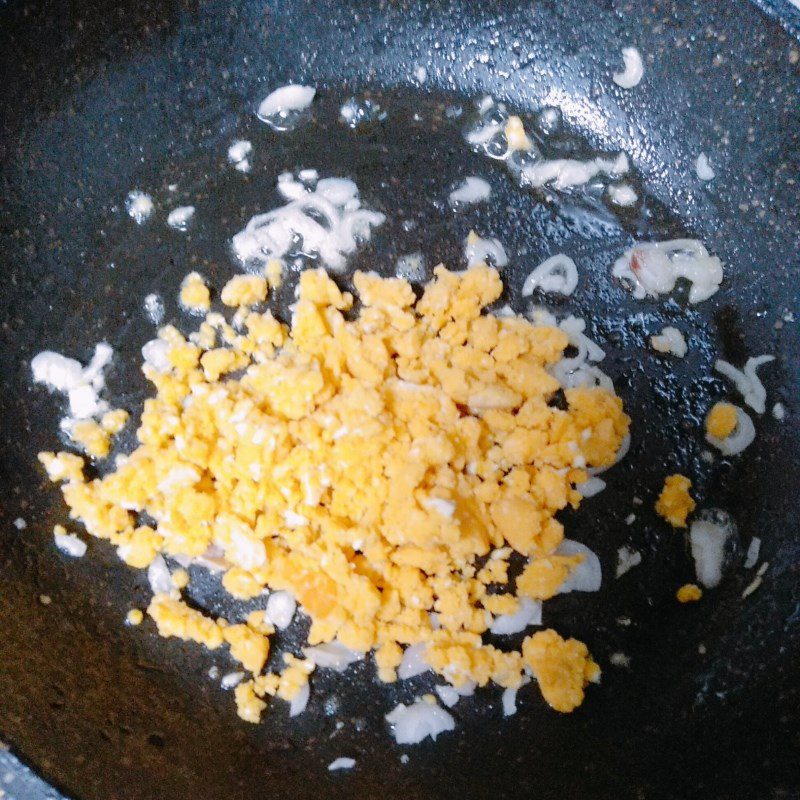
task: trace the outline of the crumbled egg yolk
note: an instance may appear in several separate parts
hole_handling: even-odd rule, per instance
[[[504,132],[506,137],[509,151],[530,151],[532,147],[531,142],[525,131],[522,120],[517,116],[510,116],[507,121]]]
[[[694,602],[700,600],[702,596],[702,590],[695,584],[685,584],[678,589],[676,593],[676,597],[679,602],[682,603]]]
[[[96,420],[86,419],[73,422],[68,429],[71,440],[81,447],[86,454],[95,458],[104,458],[108,455],[110,448],[110,437]]]
[[[183,589],[187,587],[190,579],[189,574],[186,569],[178,569],[173,572],[171,576],[171,583],[178,589]]]
[[[550,706],[561,712],[570,712],[583,703],[584,689],[589,682],[598,682],[600,677],[600,668],[590,657],[585,644],[572,638],[565,640],[552,630],[544,630],[536,633],[523,642],[522,651],[524,662],[531,669],[537,680],[543,696]]]
[[[630,425],[620,400],[605,388],[565,388],[566,410],[549,402],[561,385],[547,370],[563,356],[568,336],[556,327],[535,326],[518,317],[497,318],[482,311],[503,292],[498,272],[480,264],[460,274],[439,266],[419,301],[408,282],[357,272],[353,281],[362,303],[357,319],[346,318],[354,300],[319,269],[302,273],[290,330],[268,314],[246,313],[239,333],[218,314],[209,314],[188,340],[172,327],[162,328],[158,336],[169,344],[169,371],[142,367],[157,393],[144,404],[136,449],[103,478],[84,479],[81,460],[63,453],[39,455],[51,478],[59,481],[73,518],[82,520],[89,533],[112,542],[129,565],[145,568],[158,552],[195,559],[212,547],[224,555],[223,587],[240,600],[258,596],[265,589],[290,591],[310,618],[309,644],[337,641],[358,652],[374,651],[380,680],[393,681],[406,645],[425,642],[427,663],[457,687],[468,680],[517,688],[527,668],[536,674],[548,703],[566,712],[582,702],[584,683],[600,674],[583,645],[546,630],[526,639],[521,650],[503,651],[482,641],[496,614],[513,613],[520,597],[551,598],[583,557],[554,554],[564,535],[555,513],[582,500],[574,486],[587,478],[586,468],[611,466]],[[290,657],[279,674],[259,675],[268,656],[271,627],[256,617],[241,626],[210,618],[184,603],[177,590],[154,596],[148,610],[162,636],[174,636],[216,649],[225,643],[254,677],[235,688],[241,718],[257,722],[268,694],[291,700],[307,682],[314,664]],[[267,286],[238,282],[227,298],[235,305],[260,302]],[[512,550],[527,560],[514,592],[490,593],[491,585],[506,584]],[[192,307],[202,307],[209,291],[195,273],[184,281],[182,300],[188,286]],[[146,512],[155,525],[136,527],[137,514]],[[479,571],[476,561],[492,554]]]
[[[204,312],[209,310],[211,303],[209,290],[204,281],[203,277],[198,272],[191,272],[184,279],[180,288],[180,302],[186,309],[196,312]]]
[[[680,474],[673,474],[666,478],[662,491],[655,505],[656,512],[674,527],[679,528],[686,527],[688,517],[697,506],[689,492],[692,484],[690,479]]]
[[[81,447],[86,454],[94,458],[105,458],[110,450],[111,436],[118,434],[124,427],[129,417],[128,412],[122,409],[116,409],[107,412],[101,417],[100,422],[90,419],[74,421],[69,427],[69,435],[72,441]]]
[[[245,721],[253,723],[259,723],[261,715],[268,705],[256,694],[253,681],[247,681],[238,684],[234,690],[235,700],[239,717]]]
[[[268,287],[266,278],[256,275],[239,275],[230,279],[223,288],[220,297],[223,304],[234,307],[250,306],[264,301],[267,297]]]
[[[129,418],[128,412],[123,409],[115,409],[105,413],[101,418],[100,425],[105,432],[111,435],[115,435],[121,432]]]
[[[143,612],[139,609],[131,609],[126,616],[126,622],[130,625],[137,626],[143,622],[144,616]]]
[[[707,416],[705,422],[706,432],[711,436],[718,439],[724,439],[731,435],[736,428],[738,420],[736,407],[729,403],[723,402],[718,402],[712,407]]]
[[[264,270],[265,275],[270,288],[275,289],[279,288],[282,284],[283,280],[284,264],[280,259],[270,259],[267,264]]]

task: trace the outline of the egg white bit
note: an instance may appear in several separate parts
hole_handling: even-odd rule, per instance
[[[128,193],[125,203],[125,207],[128,214],[137,224],[142,225],[149,219],[153,212],[154,208],[154,203],[152,197],[148,194],[139,190],[134,190]]]
[[[397,261],[396,266],[395,273],[398,278],[402,278],[412,283],[424,281],[427,275],[425,258],[421,251],[401,256]]]
[[[446,707],[450,708],[454,707],[461,698],[467,696],[473,696],[477,685],[475,681],[470,680],[466,680],[459,686],[455,686],[448,684],[435,686],[435,691],[441,701]]]
[[[720,439],[707,433],[705,439],[725,456],[737,455],[745,450],[754,441],[756,433],[754,424],[748,414],[741,407],[734,406],[737,418],[735,428],[727,437]]]
[[[87,544],[75,534],[65,533],[54,533],[54,541],[59,550],[72,557],[83,557],[87,551]]]
[[[474,176],[468,176],[457,186],[450,193],[448,197],[448,201],[451,207],[455,210],[487,200],[491,194],[491,186],[485,179]]]
[[[392,727],[392,734],[398,744],[416,744],[429,737],[435,740],[442,732],[454,730],[455,726],[455,721],[451,715],[443,709],[431,698],[419,698],[409,705],[399,704],[385,717]]]
[[[760,555],[761,541],[760,537],[752,537],[746,555],[744,566],[745,569],[752,569],[758,561]]]
[[[520,688],[530,682],[530,678],[526,676],[521,682],[519,686],[506,688],[501,695],[501,701],[504,717],[512,716],[517,713],[517,708],[516,704],[517,694]]]
[[[591,477],[582,483],[576,485],[577,491],[585,498],[590,498],[602,492],[606,487],[606,482],[602,479],[598,477]]]
[[[691,526],[689,536],[691,551],[694,560],[697,579],[705,588],[714,588],[721,582],[728,541],[735,535],[735,524],[726,512],[718,510],[706,510],[701,512]]]
[[[289,715],[291,717],[297,716],[303,713],[307,707],[310,696],[310,685],[307,681],[300,689],[290,702]]]
[[[163,556],[159,553],[148,566],[147,575],[149,584],[154,595],[165,594],[171,595],[176,592],[169,569]]]
[[[387,118],[387,113],[383,110],[379,104],[367,98],[361,98],[354,96],[348,99],[341,107],[339,117],[341,122],[354,130],[361,126],[376,122],[384,122]]]
[[[188,231],[189,224],[195,213],[195,206],[181,206],[174,209],[168,214],[167,221],[168,226],[176,230],[183,232]]]
[[[615,83],[622,88],[627,89],[633,88],[639,84],[643,76],[644,68],[642,58],[640,52],[635,47],[624,47],[622,53],[624,67],[624,71],[613,73],[612,78]]]
[[[151,293],[144,298],[143,306],[146,314],[150,320],[155,325],[160,325],[163,320],[165,312],[165,308],[163,299],[159,294]]]
[[[614,393],[614,387],[611,378],[595,365],[605,358],[605,351],[585,334],[586,321],[570,315],[557,325],[568,336],[569,344],[576,348],[578,352],[575,356],[562,358],[549,369],[550,373],[559,381],[564,388],[572,388],[582,386],[600,386]],[[544,321],[535,324],[555,324],[555,318],[551,316],[549,322],[544,316],[540,318]]]
[[[785,406],[780,402],[776,402],[772,408],[772,415],[774,419],[780,422],[785,419],[786,413]]]
[[[469,268],[480,263],[491,263],[498,268],[506,266],[508,262],[508,257],[502,244],[495,238],[482,238],[474,231],[470,231],[465,242],[465,258]]]
[[[289,201],[286,205],[253,217],[242,231],[234,235],[232,242],[233,252],[246,268],[263,269],[270,260],[299,255],[318,259],[331,270],[343,270],[347,257],[355,252],[359,243],[370,240],[372,228],[383,224],[386,218],[382,213],[362,208],[358,188],[352,180],[332,177],[313,181],[296,180],[291,173],[283,173],[278,180],[278,191]]]
[[[227,156],[229,163],[233,165],[235,169],[243,173],[248,173],[251,169],[250,157],[253,151],[253,144],[249,141],[240,139],[235,141],[228,147]]]
[[[629,207],[635,204],[638,200],[638,194],[629,183],[611,183],[607,188],[607,194],[610,201],[615,205],[622,207]]]
[[[629,162],[624,152],[614,157],[599,157],[587,160],[567,159],[545,159],[527,133],[520,117],[510,114],[503,103],[497,103],[489,96],[481,98],[477,106],[479,118],[465,133],[466,141],[477,151],[483,153],[492,159],[502,161],[519,185],[535,188],[550,187],[558,191],[584,185],[600,174],[616,180],[629,172]],[[554,112],[549,116],[558,116],[558,109],[544,109],[540,115],[544,128],[556,127],[547,123],[546,112]]]
[[[634,567],[640,565],[642,561],[642,557],[640,552],[623,545],[617,552],[618,557],[615,575],[618,579]]]
[[[425,643],[417,643],[406,648],[403,654],[402,660],[397,669],[397,675],[400,680],[407,680],[424,673],[430,670],[430,666],[425,659],[425,653],[427,646]]]
[[[556,554],[565,556],[582,555],[583,560],[569,575],[559,588],[559,595],[574,591],[589,592],[598,592],[602,584],[602,569],[598,556],[589,548],[581,543],[568,539],[563,539],[556,549]]]
[[[728,362],[721,360],[715,361],[714,369],[731,381],[742,396],[746,404],[759,414],[764,414],[766,407],[766,391],[755,370],[764,364],[774,361],[775,357],[771,355],[749,357],[741,371]]]
[[[679,277],[690,282],[689,302],[695,304],[708,299],[716,293],[723,279],[723,268],[719,258],[710,255],[701,242],[690,238],[653,243],[639,243],[625,252],[613,265],[612,274],[623,282],[637,299],[671,293]]]
[[[303,120],[305,111],[309,108],[316,94],[316,88],[295,84],[288,84],[272,91],[259,105],[256,114],[259,119],[267,124],[274,130],[281,132],[292,130]]]
[[[295,614],[297,605],[293,596],[288,591],[277,591],[270,594],[266,605],[265,616],[274,627],[283,630],[289,626]]]
[[[709,162],[708,156],[704,153],[700,153],[695,162],[695,170],[698,178],[703,181],[712,181],[715,177],[715,173]]]
[[[519,607],[517,611],[511,614],[498,615],[493,621],[490,627],[490,633],[497,635],[511,635],[521,632],[530,626],[537,626],[542,624],[542,602],[523,597],[519,599]]]
[[[356,766],[356,760],[349,757],[338,757],[331,762],[327,767],[328,771],[349,770]]]
[[[27,527],[27,523],[25,519],[21,517],[17,517],[13,522],[14,527],[19,531],[24,531]]]
[[[100,393],[105,386],[104,370],[113,358],[113,349],[105,341],[96,345],[93,357],[86,367],[76,360],[52,351],[42,351],[31,360],[31,368],[34,382],[46,384],[51,390],[64,394],[68,399],[70,415],[61,420],[61,428],[68,433],[75,421],[89,419],[97,416],[108,410],[108,404],[100,398]]]
[[[626,174],[630,168],[627,156],[623,153],[613,158],[598,157],[588,160],[563,159],[543,160],[527,164],[520,171],[523,186],[528,185],[535,188],[548,186],[558,190],[562,190],[586,184],[600,174],[615,179]]]
[[[220,683],[221,688],[224,690],[229,690],[237,686],[245,677],[245,672],[229,672],[222,676]]]
[[[537,288],[546,293],[556,293],[568,296],[572,294],[577,287],[578,279],[578,272],[574,261],[565,254],[561,253],[552,256],[545,260],[528,275],[522,287],[522,295],[526,297],[532,295]]]
[[[614,652],[609,657],[609,662],[614,666],[621,668],[630,668],[631,658],[622,652]]]
[[[327,643],[304,648],[303,652],[306,658],[310,660],[320,669],[329,669],[339,672],[344,672],[349,665],[363,659],[364,653],[352,650],[336,640],[335,640]]]
[[[681,331],[671,326],[667,326],[662,329],[661,334],[651,336],[650,343],[653,349],[660,353],[671,354],[679,358],[683,358],[688,351],[688,346],[686,340]]]
[[[170,346],[168,342],[160,338],[156,338],[147,342],[141,349],[142,356],[144,360],[144,365],[148,366],[159,373],[166,373],[170,371],[172,367],[169,357]]]

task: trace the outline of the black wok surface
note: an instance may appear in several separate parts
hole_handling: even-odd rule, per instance
[[[800,344],[797,333],[800,226],[800,46],[790,31],[800,14],[785,8],[786,25],[748,3],[622,3],[580,0],[532,3],[188,2],[76,3],[9,3],[0,8],[0,486],[0,734],[21,758],[67,795],[82,799],[291,798],[781,798],[798,796],[800,609],[797,493]],[[137,368],[140,346],[154,334],[141,303],[150,291],[164,294],[168,321],[187,324],[174,299],[181,276],[198,267],[218,286],[235,271],[226,242],[255,212],[277,206],[276,174],[303,166],[355,178],[367,203],[390,218],[352,264],[390,273],[398,255],[417,250],[456,266],[468,228],[500,238],[513,258],[505,274],[509,303],[522,311],[521,280],[543,257],[562,250],[577,259],[582,279],[573,302],[552,308],[586,315],[634,425],[629,458],[607,474],[608,490],[563,519],[570,535],[597,549],[607,577],[598,596],[562,596],[547,605],[545,622],[586,641],[604,669],[603,684],[569,717],[549,711],[532,686],[521,692],[517,716],[503,720],[496,690],[456,706],[457,731],[409,749],[395,746],[382,717],[393,705],[429,689],[428,677],[388,689],[375,683],[371,664],[356,665],[345,676],[316,675],[308,712],[292,722],[278,702],[258,727],[237,720],[231,697],[206,675],[210,666],[231,669],[224,656],[158,637],[150,625],[123,627],[126,609],[148,602],[146,576],[128,570],[104,544],[90,541],[87,558],[72,561],[53,548],[51,530],[65,510],[35,461],[36,451],[57,447],[58,399],[31,385],[29,360],[48,347],[88,361],[93,344],[105,337],[118,351],[107,378],[113,402],[134,411],[147,388]],[[498,167],[468,150],[447,108],[469,104],[485,92],[531,114],[546,104],[560,106],[577,152],[626,150],[646,199],[644,213],[628,215],[549,205],[518,190]],[[637,237],[667,238],[696,235],[727,265],[724,287],[708,302],[690,309],[679,295],[667,302],[636,302],[608,276],[612,260]],[[738,551],[721,586],[697,605],[679,607],[673,592],[694,573],[683,539],[656,518],[651,507],[666,473],[691,474],[700,506],[726,508],[738,523]],[[779,357],[762,371],[770,402],[787,406],[787,420],[759,419],[757,440],[742,458],[705,464],[700,426],[711,401],[736,395],[710,369],[716,356],[738,363],[763,352]],[[252,109],[268,91],[291,80],[319,86],[313,121],[293,134],[277,135],[255,119]],[[443,202],[453,181],[472,173],[487,177],[495,188],[492,202],[455,218]],[[366,91],[389,112],[387,121],[354,133],[335,120],[343,98]],[[680,363],[655,356],[646,346],[647,337],[671,322],[686,331],[691,353]],[[645,78],[635,90],[623,91],[609,79],[629,43],[646,56]],[[152,222],[140,229],[124,214],[124,197],[134,187],[151,192],[158,206]],[[763,539],[764,585],[744,601],[740,596],[754,576],[740,564],[752,535]],[[254,172],[245,178],[224,162],[228,144],[240,136],[254,142]],[[197,574],[190,599],[216,612],[228,609],[214,582]],[[187,236],[165,227],[166,210],[182,203],[197,205],[196,222]],[[615,582],[616,549],[624,543],[643,551],[643,564]],[[709,153],[718,177],[701,185],[693,170],[699,152]],[[329,775],[326,764],[342,754],[358,759],[355,771]],[[631,656],[629,670],[608,664],[617,651]],[[413,76],[418,64],[428,69],[424,85]],[[285,312],[292,285],[277,298]],[[20,515],[29,523],[23,532],[11,524]]]

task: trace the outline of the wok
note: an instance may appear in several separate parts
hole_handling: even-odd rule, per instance
[[[355,0],[74,2],[9,2],[0,7],[0,305],[1,440],[0,734],[18,756],[66,795],[87,800],[320,797],[451,798],[736,798],[799,797],[798,669],[800,614],[798,523],[800,343],[792,316],[798,312],[800,136],[799,12],[788,6],[706,2],[359,2]],[[516,716],[503,720],[497,692],[458,704],[456,732],[408,749],[394,745],[382,716],[397,702],[427,691],[426,676],[390,688],[376,684],[370,664],[355,665],[344,677],[316,676],[309,710],[293,721],[278,703],[259,727],[243,724],[207,669],[225,658],[121,623],[128,608],[148,602],[146,580],[96,541],[85,558],[72,561],[52,546],[52,526],[66,516],[58,493],[44,478],[34,454],[57,446],[58,399],[31,387],[29,361],[45,347],[87,360],[94,343],[106,338],[118,351],[107,379],[115,404],[135,410],[146,392],[138,349],[153,333],[140,303],[152,291],[167,300],[166,320],[181,321],[175,290],[183,274],[198,267],[218,286],[235,271],[226,243],[255,212],[276,206],[276,174],[302,167],[355,178],[369,204],[389,219],[352,265],[390,273],[397,256],[414,250],[457,267],[468,228],[500,238],[513,258],[505,274],[510,303],[521,310],[521,279],[546,256],[563,250],[577,260],[583,278],[573,301],[554,310],[585,314],[633,422],[630,456],[607,474],[607,490],[563,518],[570,535],[597,549],[607,577],[598,596],[562,596],[549,605],[547,623],[586,642],[604,669],[603,681],[574,715],[557,715],[528,687]],[[646,201],[643,214],[613,216],[545,204],[465,147],[454,107],[467,108],[485,92],[526,113],[557,105],[578,149],[628,152]],[[608,276],[612,260],[636,238],[698,237],[726,264],[723,288],[706,304],[636,301]],[[694,477],[700,507],[723,507],[736,519],[738,551],[720,587],[689,608],[675,602],[674,591],[694,575],[684,539],[656,518],[651,506],[665,475],[678,470]],[[702,419],[711,402],[733,391],[711,368],[716,356],[736,363],[761,352],[778,356],[762,373],[770,400],[788,408],[783,423],[764,414],[754,443],[741,458],[703,461]],[[274,134],[252,112],[268,91],[291,80],[320,87],[312,122],[292,134]],[[191,203],[199,210],[190,235],[176,234],[158,219],[140,229],[124,214],[124,197],[134,187],[152,192],[159,209]],[[491,177],[493,202],[457,217],[442,202],[452,182],[471,173]],[[388,112],[387,120],[353,132],[335,120],[342,99],[365,91]],[[684,361],[658,359],[646,346],[647,335],[676,322],[690,340]],[[628,92],[609,80],[630,43],[646,57],[644,81]],[[741,599],[754,574],[740,564],[751,536],[760,536],[767,568],[761,588]],[[255,143],[254,170],[247,178],[225,165],[226,146],[240,136]],[[222,614],[226,602],[211,581],[197,577],[190,600]],[[643,551],[642,565],[614,581],[615,550],[625,543]],[[698,153],[708,152],[718,177],[701,185],[693,170]],[[358,759],[351,773],[328,773],[325,765],[342,754]],[[630,657],[629,669],[608,665],[617,651]],[[290,290],[276,300],[286,311]]]

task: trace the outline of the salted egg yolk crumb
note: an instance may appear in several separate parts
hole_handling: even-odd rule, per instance
[[[506,124],[504,132],[506,136],[509,151],[530,151],[532,147],[531,142],[525,131],[522,121],[519,116],[510,116]]]
[[[86,454],[95,458],[103,458],[108,455],[110,448],[110,438],[108,433],[96,420],[80,420],[72,423],[69,429],[69,433],[71,440],[80,446]]]
[[[674,527],[679,528],[686,527],[688,515],[695,509],[696,505],[689,492],[692,484],[690,479],[680,474],[674,474],[667,477],[660,495],[655,505],[656,512]]]
[[[126,616],[126,622],[130,625],[134,626],[138,626],[143,621],[144,617],[143,612],[139,609],[130,609]]]
[[[705,420],[706,433],[711,436],[718,439],[725,439],[736,429],[738,419],[736,407],[729,403],[723,402],[718,402],[711,409]]]
[[[283,280],[284,264],[280,259],[270,259],[267,263],[264,269],[264,273],[270,288],[275,289],[279,288],[282,284]]]
[[[600,668],[590,657],[585,644],[572,638],[565,640],[552,630],[539,631],[523,641],[522,654],[524,662],[531,670],[536,678],[543,696],[550,706],[561,712],[570,712],[582,703],[587,683],[599,681]]]
[[[678,589],[676,593],[676,597],[679,602],[682,603],[694,602],[700,600],[702,596],[702,590],[695,584],[685,584]]]
[[[223,304],[233,307],[250,306],[264,301],[267,297],[268,287],[266,278],[255,275],[240,275],[231,278],[223,288],[220,297]]]
[[[290,592],[310,619],[309,645],[335,641],[359,653],[374,652],[380,680],[392,682],[406,646],[423,643],[429,666],[457,687],[469,681],[515,688],[532,669],[552,707],[568,712],[582,701],[584,684],[598,675],[584,645],[546,630],[528,639],[522,650],[502,650],[482,641],[497,614],[516,611],[520,597],[551,598],[583,557],[555,554],[565,532],[554,515],[582,499],[575,486],[587,479],[586,468],[611,466],[630,425],[618,397],[602,387],[566,387],[564,408],[550,402],[561,386],[548,369],[563,357],[569,339],[559,328],[533,325],[519,317],[497,318],[483,312],[503,292],[499,273],[481,264],[459,274],[440,266],[419,300],[407,281],[359,272],[352,279],[361,302],[357,315],[350,314],[355,300],[321,270],[306,270],[301,276],[290,329],[267,313],[240,312],[267,294],[261,282],[238,281],[226,294],[243,324],[238,331],[219,314],[209,313],[189,338],[169,325],[158,332],[168,347],[168,369],[142,366],[156,393],[144,403],[136,448],[103,477],[84,477],[82,459],[66,454],[40,454],[51,479],[59,481],[72,517],[81,520],[90,534],[111,541],[127,564],[144,569],[158,553],[192,559],[210,554],[223,567],[222,586],[237,599],[255,599],[265,590]],[[253,677],[235,688],[241,718],[258,721],[269,694],[291,701],[307,683],[314,663],[290,657],[278,672],[262,674],[273,629],[255,611],[244,625],[213,619],[184,603],[177,587],[153,597],[148,610],[162,636],[174,636],[215,649],[225,644]],[[208,308],[208,289],[195,273],[184,281],[181,296],[187,307]],[[514,550],[525,564],[515,586],[508,586],[509,559]]]
[[[184,279],[181,285],[179,298],[181,303],[186,309],[196,312],[204,312],[209,310],[211,304],[210,299],[210,292],[204,281],[203,277],[198,272],[191,272]]]

